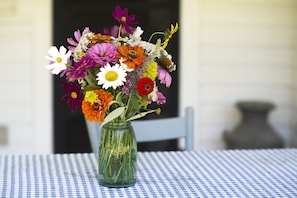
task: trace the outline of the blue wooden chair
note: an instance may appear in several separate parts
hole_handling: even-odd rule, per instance
[[[132,121],[132,123],[136,137],[137,142],[145,142],[166,140],[175,139],[185,138],[185,142],[186,150],[190,151],[194,149],[194,111],[193,107],[187,107],[186,109],[185,116],[181,117],[162,118],[158,119],[144,120],[140,120]],[[99,140],[100,134],[99,127],[99,123],[95,122],[90,122],[86,121],[87,128],[89,135],[92,149],[95,154],[99,153],[98,152]]]

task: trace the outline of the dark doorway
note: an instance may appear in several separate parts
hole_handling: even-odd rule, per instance
[[[130,13],[136,14],[136,18],[144,32],[142,36],[143,40],[147,40],[152,33],[156,31],[162,31],[170,27],[170,24],[174,24],[179,21],[179,0],[114,0],[110,1],[96,0],[86,0],[82,1],[74,0],[54,0],[53,12],[53,28],[54,32],[53,45],[59,46],[61,45],[68,46],[66,38],[73,36],[73,32],[78,29],[83,30],[87,25],[93,32],[103,32],[103,27],[109,27],[117,23],[112,17],[111,13],[115,6],[119,5],[123,8],[128,8]],[[61,97],[65,94],[64,90],[60,87],[61,80],[58,76],[54,76],[54,153],[92,152],[86,129],[84,118],[81,112],[72,113],[65,101],[61,101]],[[178,68],[173,75],[173,81],[170,89],[163,91],[167,98],[167,103],[161,107],[162,111],[161,117],[170,117],[178,115]],[[177,140],[173,141],[166,141],[151,143],[145,143],[137,145],[139,150],[177,150]],[[173,60],[178,66],[179,33],[175,34],[166,50],[174,57]],[[153,118],[153,115],[151,115],[145,119]]]

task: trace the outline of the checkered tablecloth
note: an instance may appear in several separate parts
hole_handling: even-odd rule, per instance
[[[40,155],[4,155],[0,156],[0,197],[36,197],[163,197],[237,197],[297,197],[297,149],[274,149],[270,150],[244,150],[185,152],[138,152],[138,170],[137,174],[138,180],[134,186],[126,188],[107,188],[99,185],[97,179],[97,162],[94,154],[62,154]]]

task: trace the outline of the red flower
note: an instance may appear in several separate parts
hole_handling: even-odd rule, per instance
[[[142,78],[138,81],[137,85],[137,89],[140,95],[145,96],[147,96],[153,91],[154,87],[154,81],[152,79],[145,77],[143,78]]]

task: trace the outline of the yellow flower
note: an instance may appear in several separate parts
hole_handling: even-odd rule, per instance
[[[159,108],[156,109],[156,114],[159,115],[161,114],[161,109]]]
[[[170,39],[172,38],[173,34],[177,32],[178,28],[178,24],[177,22],[175,26],[174,27],[171,23],[171,27],[170,32],[168,29],[165,33],[164,40],[165,41],[161,44],[164,49],[166,48]]]
[[[147,68],[145,72],[143,73],[143,77],[147,77],[153,79],[155,79],[156,78],[158,73],[157,72],[158,64],[154,61],[150,61],[147,66]]]
[[[87,54],[83,52],[80,52],[76,54],[79,61],[83,56],[84,56]]]
[[[92,104],[97,103],[99,101],[98,96],[95,92],[91,91],[87,91],[85,95],[84,100]]]

